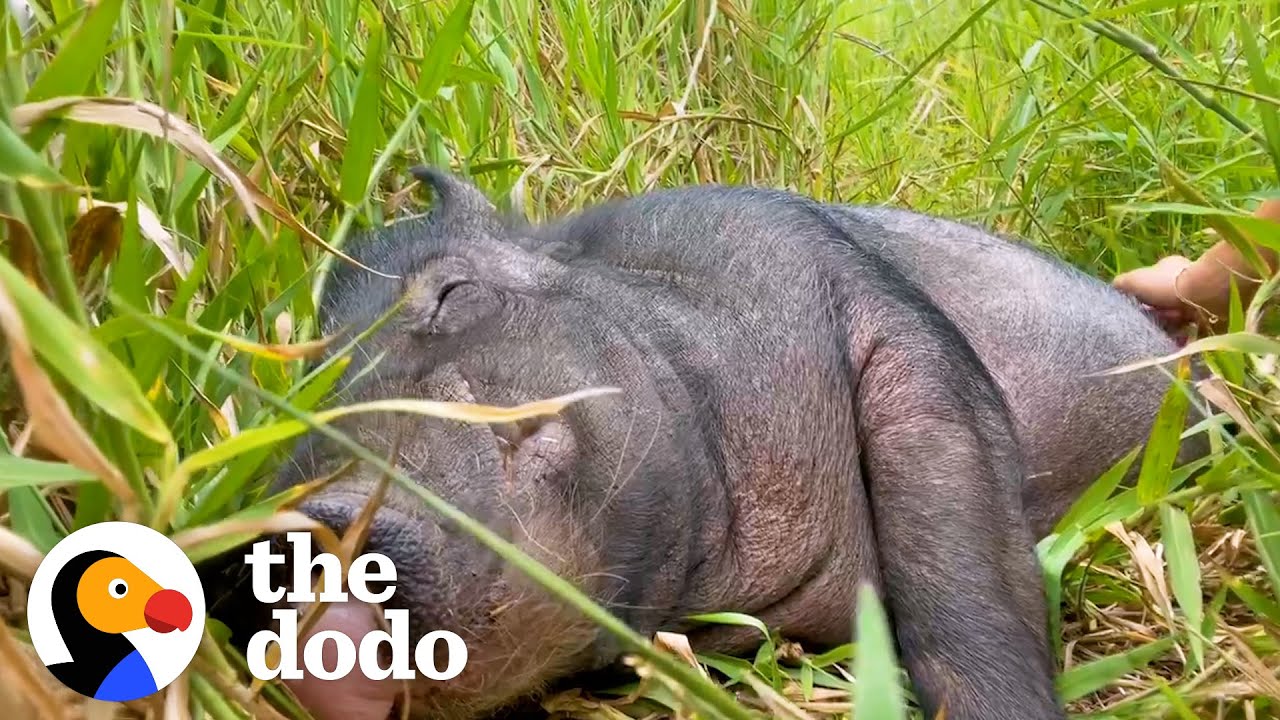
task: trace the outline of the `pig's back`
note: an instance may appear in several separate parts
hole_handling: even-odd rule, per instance
[[[1175,345],[1143,312],[1137,303],[1102,281],[1030,247],[1005,240],[971,226],[903,210],[874,207],[835,206],[832,213],[844,228],[864,246],[875,250],[921,288],[964,333],[1006,394],[1026,452],[1031,476],[1025,496],[1037,536],[1048,532],[1079,492],[1135,446],[1145,441],[1169,381],[1157,368],[1103,378],[1088,378],[1089,374],[1175,351]]]
[[[960,329],[993,375],[1008,400],[1029,466],[1026,506],[1036,534],[1045,534],[1083,489],[1132,448],[1144,442],[1169,380],[1159,368],[1099,379],[1086,375],[1174,351],[1174,344],[1132,301],[1106,284],[1037,250],[1005,241],[972,226],[901,210],[820,204],[791,193],[747,187],[704,186],[657,191],[593,208],[544,228],[530,241],[552,256],[579,267],[598,267],[659,285],[663,296],[679,295],[680,301],[663,322],[684,327],[689,338],[699,338],[708,349],[697,356],[737,362],[737,384],[774,386],[772,399],[783,406],[798,399],[781,395],[777,377],[805,386],[785,349],[833,350],[820,328],[828,317],[832,284],[823,274],[847,261],[849,277],[875,268],[865,255],[873,255],[902,277],[879,278],[886,283],[910,281]],[[663,311],[664,302],[656,299],[634,321],[643,325]],[[830,232],[835,231],[860,251],[846,255]],[[699,327],[688,320],[690,307],[704,320]]]

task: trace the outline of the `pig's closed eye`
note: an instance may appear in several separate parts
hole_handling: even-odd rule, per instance
[[[441,286],[436,295],[435,307],[422,328],[428,334],[445,334],[459,331],[494,310],[498,304],[498,297],[492,289],[482,284],[466,280],[448,281]]]
[[[442,307],[447,297],[456,289],[468,285],[472,283],[465,281],[454,281],[445,284],[440,289],[437,295],[437,308]]]

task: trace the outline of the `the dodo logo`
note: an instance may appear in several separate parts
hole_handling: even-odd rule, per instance
[[[126,522],[105,522],[84,527],[63,539],[45,557],[33,578],[28,601],[28,622],[31,639],[38,656],[59,681],[82,695],[102,700],[123,702],[151,695],[174,681],[192,661],[200,642],[205,620],[205,601],[198,574],[182,550],[166,537],[148,527]]]

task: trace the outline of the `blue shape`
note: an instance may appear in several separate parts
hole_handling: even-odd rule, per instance
[[[99,700],[119,702],[134,700],[155,693],[158,689],[149,667],[138,651],[134,650],[117,664],[108,674],[99,687],[94,697]]]

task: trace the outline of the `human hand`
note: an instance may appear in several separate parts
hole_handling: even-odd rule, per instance
[[[1230,242],[1221,240],[1194,261],[1181,256],[1168,256],[1150,266],[1123,273],[1114,279],[1113,285],[1146,305],[1154,318],[1165,330],[1176,337],[1189,326],[1194,324],[1211,333],[1224,331],[1226,325],[1234,282],[1243,305],[1248,305],[1261,281],[1258,272]],[[1280,224],[1280,197],[1263,202],[1254,213],[1254,217]],[[1255,248],[1267,268],[1266,277],[1277,267],[1277,252],[1267,247],[1257,244]]]
[[[1113,284],[1120,291],[1130,295],[1146,306],[1153,319],[1170,335],[1180,335],[1188,326],[1196,322],[1196,310],[1185,301],[1193,299],[1187,295],[1188,290],[1194,290],[1178,284],[1180,276],[1193,265],[1192,261],[1182,256],[1173,255],[1163,258],[1153,265],[1137,269],[1121,274],[1114,279]]]

